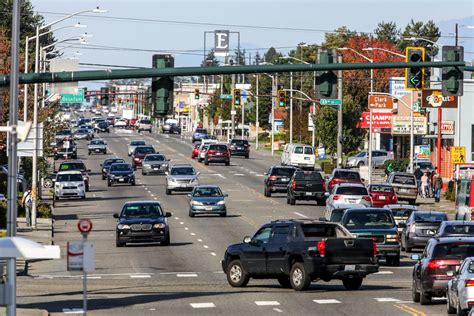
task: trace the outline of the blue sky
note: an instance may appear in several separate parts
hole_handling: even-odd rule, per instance
[[[290,1],[272,0],[207,1],[191,0],[102,0],[98,1],[84,0],[32,0],[35,10],[39,12],[50,22],[60,18],[62,13],[70,13],[99,6],[109,12],[102,14],[87,14],[95,17],[79,16],[57,25],[65,25],[77,22],[88,25],[88,29],[66,29],[55,33],[57,40],[80,34],[83,30],[94,36],[88,41],[95,45],[156,50],[190,50],[184,54],[176,54],[176,66],[190,66],[199,65],[202,57],[204,31],[212,31],[216,29],[227,29],[241,32],[241,46],[245,48],[294,47],[300,42],[313,43],[322,43],[325,30],[332,30],[345,24],[349,29],[365,32],[372,32],[380,21],[395,21],[401,29],[412,19],[424,21],[431,19],[442,25],[443,36],[454,31],[454,22],[463,20],[464,24],[474,25],[474,9],[472,0],[417,0],[367,0],[363,1],[345,0],[294,0]],[[82,49],[81,62],[138,66],[151,66],[151,56],[154,52],[136,52],[124,51],[117,48],[109,51]],[[273,29],[244,28],[235,26],[194,25],[165,22],[149,22],[114,19],[117,17],[206,23],[310,29],[306,31],[288,31]],[[461,35],[473,38],[462,39],[467,51],[473,52],[474,29],[461,28]],[[444,43],[454,42],[453,38],[443,38]],[[213,37],[208,38],[208,47],[213,46]],[[69,49],[67,55],[71,56],[75,49]],[[230,44],[237,45],[236,38]],[[472,54],[466,59],[474,59]]]

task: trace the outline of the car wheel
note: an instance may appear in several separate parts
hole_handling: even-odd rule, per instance
[[[420,297],[420,304],[423,305],[430,305],[432,301],[431,299],[431,295],[424,292],[422,288],[421,290]]]
[[[133,186],[137,185],[136,184],[135,181],[131,182],[132,187]]]
[[[318,205],[321,206],[325,206],[326,204],[326,200],[324,199],[318,199],[317,202]]]
[[[412,252],[412,247],[410,247],[408,246],[408,242],[406,238],[405,237],[405,242],[404,240],[405,246],[405,250],[407,253]]]
[[[267,197],[271,197],[271,193],[269,189],[266,187],[264,189],[264,196]]]
[[[142,170],[142,175],[145,176],[146,176],[147,173]]]
[[[297,291],[303,291],[308,289],[311,283],[311,279],[309,275],[307,273],[305,268],[303,264],[299,262],[295,262],[292,266],[290,273],[290,283],[292,288]]]
[[[102,180],[105,180],[106,178],[103,174],[102,176]]]
[[[342,281],[345,288],[345,289],[350,290],[356,290],[360,289],[361,286],[363,281],[363,278],[359,277],[356,277],[352,278],[344,278]]]
[[[231,165],[230,164],[230,161],[226,161],[225,164],[227,166]]]
[[[88,155],[91,155],[91,153],[92,152],[88,151]]]
[[[109,188],[110,186],[111,188],[112,184],[110,180],[109,179],[107,184]]]
[[[46,188],[51,188],[53,187],[53,183],[52,179],[45,179],[43,183],[43,186]]]
[[[416,204],[416,200],[410,200],[409,203],[411,205],[415,205]]]
[[[412,298],[413,302],[417,303],[420,302],[420,294],[416,289],[416,282],[417,281],[413,280],[412,285]]]
[[[116,236],[116,247],[124,247],[125,245],[125,243],[121,242],[118,236]]]
[[[209,165],[209,162],[207,158],[205,158],[204,163],[205,165]]]
[[[296,203],[296,202],[295,198],[290,197],[290,205],[295,205]]]
[[[227,270],[227,280],[229,284],[233,287],[245,287],[248,283],[250,278],[248,274],[245,270],[240,260],[234,260],[228,265]]]
[[[460,304],[459,300],[457,306],[456,311],[456,315],[459,316],[467,316],[468,312],[467,311],[462,309],[460,305]]]
[[[361,161],[361,162],[358,163],[357,166],[359,168],[365,165],[365,163]]]
[[[54,201],[58,201],[59,199],[55,194],[54,199]]]
[[[284,288],[291,288],[290,278],[287,276],[279,276],[277,279],[280,285]]]
[[[166,235],[165,239],[161,242],[161,245],[164,246],[169,246],[170,244],[170,236],[169,231]]]
[[[190,209],[188,214],[189,216],[190,217],[194,217],[195,215]]]
[[[103,153],[105,156],[107,153],[106,149]]]
[[[290,199],[287,195],[286,202],[288,204],[290,204]]]
[[[172,191],[168,189],[166,189],[166,195],[171,195]]]
[[[391,266],[399,266],[400,264],[400,256],[395,256],[393,257],[387,257],[387,264]]]
[[[246,154],[245,157],[247,159],[249,159],[249,154]]]
[[[85,195],[80,198],[82,199],[86,199],[86,196]]]
[[[220,216],[221,217],[226,217],[227,215],[226,211],[225,213],[221,213]]]
[[[202,160],[201,158],[198,158],[198,161],[199,163],[203,161]]]
[[[86,192],[89,192],[90,188],[89,190],[89,186],[87,183],[85,187]]]
[[[447,305],[447,314],[455,314],[457,311],[457,309],[452,306],[451,303],[449,293],[449,289],[447,292],[447,299],[446,297]]]

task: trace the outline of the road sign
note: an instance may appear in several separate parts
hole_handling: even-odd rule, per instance
[[[337,106],[342,104],[342,100],[338,99],[320,99],[320,104],[322,105]]]
[[[313,120],[312,113],[308,113],[308,131],[311,131],[312,132],[314,128],[314,124]]]
[[[391,96],[379,95],[369,95],[368,102],[368,108],[371,109],[392,109],[393,107],[393,99]]]
[[[231,115],[236,115],[237,114],[236,110],[231,110]]]
[[[78,89],[77,92],[77,94],[61,94],[61,98],[60,103],[82,103],[84,100],[84,90],[82,89]]]
[[[466,163],[465,162],[466,150],[465,146],[452,146],[450,152],[451,150],[451,163],[456,164]]]
[[[232,100],[233,99],[233,95],[229,94],[221,94],[220,97],[220,99],[228,99]]]
[[[92,221],[88,219],[80,219],[77,225],[79,231],[83,234],[87,234],[92,230],[93,226]]]
[[[67,244],[67,270],[70,271],[82,271],[83,265],[83,241],[69,241]]]

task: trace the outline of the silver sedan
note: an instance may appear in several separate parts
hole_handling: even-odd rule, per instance
[[[474,302],[474,257],[469,257],[464,260],[459,268],[456,272],[449,271],[448,276],[452,275],[452,279],[448,282],[447,291],[447,310],[448,314],[467,315]]]
[[[142,163],[142,175],[146,175],[156,173],[164,173],[169,170],[168,169],[169,161],[171,161],[164,156],[165,155],[159,154],[149,154],[144,157],[144,159]]]

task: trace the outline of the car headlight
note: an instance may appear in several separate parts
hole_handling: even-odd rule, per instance
[[[217,205],[225,205],[225,201],[224,200],[220,200],[222,201],[217,202]]]
[[[112,179],[115,178],[115,175],[111,174],[109,175],[111,179],[112,177]]]
[[[133,171],[132,173],[131,173],[126,176],[130,177],[133,177],[134,175]]]
[[[81,187],[79,188],[84,187],[84,184],[83,183],[79,184],[78,187]]]
[[[168,181],[171,182],[175,182],[177,181],[173,178],[168,178]]]
[[[389,234],[391,235],[386,235],[386,241],[389,242],[397,242],[398,240],[398,235],[396,234]]]
[[[198,201],[191,201],[191,204],[194,205],[198,206],[203,205],[203,203]]]
[[[101,170],[104,172],[106,172],[106,169],[104,168]]]
[[[125,224],[119,224],[118,223],[117,228],[122,230],[126,230],[130,229],[130,226]]]
[[[166,227],[166,224],[162,223],[156,223],[158,224],[154,224],[153,227],[155,228],[162,229]]]
[[[151,165],[149,164],[144,164],[144,167],[151,167]]]

